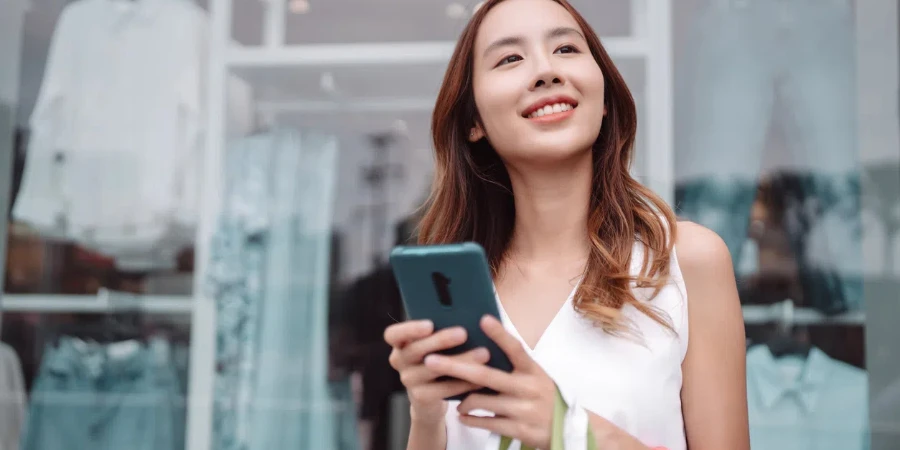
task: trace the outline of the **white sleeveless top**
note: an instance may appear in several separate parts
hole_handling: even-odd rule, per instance
[[[630,306],[623,307],[623,315],[632,322],[642,339],[610,336],[573,310],[573,292],[548,326],[533,350],[529,349],[498,301],[502,320],[507,330],[521,341],[530,355],[558,385],[565,398],[574,400],[582,407],[610,421],[648,446],[661,446],[671,450],[686,450],[686,444],[680,396],[682,384],[681,365],[688,347],[688,321],[686,288],[673,250],[670,265],[670,281],[650,303],[660,311],[668,315],[675,334]],[[457,401],[451,401],[445,419],[448,441],[446,450],[495,450],[499,448],[500,437],[485,430],[467,427],[458,422]],[[643,245],[637,243],[633,252],[631,268],[633,274],[637,274],[643,259]],[[643,302],[653,293],[651,288],[633,288],[636,297]],[[519,442],[514,442],[510,449],[519,450]]]

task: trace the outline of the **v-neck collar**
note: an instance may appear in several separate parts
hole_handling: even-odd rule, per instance
[[[535,344],[534,348],[531,348],[519,332],[516,326],[504,308],[497,290],[494,286],[495,297],[503,323],[507,325],[507,329],[520,341],[528,354],[533,356],[540,348],[542,343],[554,326],[554,325],[569,308],[576,292],[580,284],[579,280],[551,320],[541,334]]]

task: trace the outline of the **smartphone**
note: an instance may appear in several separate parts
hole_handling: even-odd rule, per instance
[[[466,243],[423,246],[398,246],[391,252],[390,263],[400,290],[407,316],[413,320],[427,319],[433,322],[435,331],[449,327],[462,326],[467,332],[467,341],[459,346],[440,353],[451,355],[461,353],[480,347],[486,348],[490,354],[488,365],[500,370],[511,372],[513,368],[507,356],[480,328],[480,319],[488,314],[500,319],[492,278],[484,249],[477,243]],[[448,400],[460,400],[465,398],[468,394],[448,398]],[[477,392],[493,394],[493,390],[483,388]]]

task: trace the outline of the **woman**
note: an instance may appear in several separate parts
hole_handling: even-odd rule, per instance
[[[730,257],[723,241],[716,234],[693,223],[679,223],[663,201],[628,175],[636,129],[635,105],[626,85],[588,24],[565,0],[491,0],[478,10],[461,36],[440,91],[432,121],[436,159],[436,175],[432,195],[418,234],[423,245],[474,240],[484,246],[491,264],[504,323],[485,317],[480,325],[508,355],[516,368],[508,374],[486,366],[487,354],[483,349],[451,357],[434,354],[466,341],[465,331],[456,327],[435,332],[431,323],[414,320],[390,326],[384,334],[392,348],[391,363],[400,373],[411,400],[410,450],[496,449],[501,435],[536,448],[549,448],[556,385],[584,418],[601,450],[654,448],[712,450],[749,448],[746,399],[744,330]],[[498,396],[473,394],[461,403],[441,400],[483,386],[500,391]],[[566,423],[568,442],[577,442],[578,428]],[[445,374],[455,381],[436,381]]]

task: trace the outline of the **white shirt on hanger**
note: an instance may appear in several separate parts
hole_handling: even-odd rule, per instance
[[[51,45],[42,86],[30,123],[33,132],[21,190],[14,209],[14,217],[38,229],[42,234],[75,240],[85,246],[118,258],[121,266],[160,265],[146,252],[167,253],[159,258],[169,261],[178,247],[192,240],[197,211],[203,128],[204,108],[202,81],[205,76],[207,20],[202,9],[185,0],[159,0],[135,2],[119,0],[79,0],[69,5],[61,15]],[[183,227],[187,232],[172,232]]]
[[[817,348],[813,348],[806,359],[786,356],[776,359],[765,345],[757,345],[747,351],[747,380],[751,446],[757,450],[865,450],[869,449],[868,402],[868,379],[866,371],[833,359]]]

